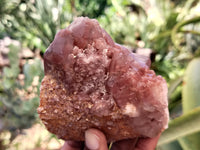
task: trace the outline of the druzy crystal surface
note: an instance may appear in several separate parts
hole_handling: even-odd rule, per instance
[[[96,20],[85,17],[79,17],[70,25],[65,29],[59,31],[56,35],[54,40],[45,52],[44,57],[45,76],[42,82],[40,97],[40,104],[38,111],[43,122],[49,131],[56,134],[60,138],[67,140],[74,140],[79,141],[84,140],[84,131],[90,128],[96,128],[104,132],[108,141],[114,141],[128,138],[141,137],[154,137],[161,132],[167,127],[169,117],[168,116],[167,87],[165,80],[160,76],[156,76],[153,70],[149,70],[150,62],[149,58],[132,53],[124,47],[114,42],[104,29],[102,29]]]

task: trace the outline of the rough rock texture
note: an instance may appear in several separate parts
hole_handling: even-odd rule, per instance
[[[42,82],[40,97],[41,101],[38,110],[40,117],[48,130],[64,140],[74,140],[79,141],[84,140],[84,133],[87,128],[97,128],[104,132],[108,141],[114,141],[128,138],[141,137],[154,137],[166,128],[167,128],[168,120],[167,86],[165,80],[160,76],[156,76],[154,72],[149,69],[150,61],[148,58],[132,53],[125,48],[113,42],[109,35],[101,28],[96,20],[82,17],[76,19],[69,27],[58,32],[54,40],[44,54],[45,77]]]

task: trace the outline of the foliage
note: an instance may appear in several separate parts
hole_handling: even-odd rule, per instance
[[[59,29],[64,28],[72,21],[74,17],[78,16],[82,16],[97,17],[103,14],[105,7],[107,7],[107,1],[105,0],[91,1],[87,0],[74,0],[76,1],[70,0],[65,1],[63,0],[37,0],[33,1],[24,0],[26,1],[16,0],[2,0],[3,4],[2,2],[1,6],[9,9],[3,9],[0,17],[2,21],[0,21],[0,31],[3,30],[10,36],[17,39],[22,41],[25,45],[32,49],[37,48],[41,49],[43,53],[45,50],[52,41],[56,33]],[[5,29],[1,29],[2,26]]]
[[[163,133],[160,139],[159,138],[158,146],[169,142],[177,139],[184,136],[189,135],[198,131],[200,131],[200,126],[196,125],[200,122],[200,107],[197,107],[190,112],[186,114],[182,115],[182,116],[170,121],[169,124],[169,128],[165,131]]]
[[[22,71],[19,66],[20,64],[20,60],[19,56],[21,47],[17,47],[13,45],[9,45],[9,50],[8,57],[10,62],[10,66],[3,68],[3,71],[0,75],[0,122],[1,124],[0,133],[4,131],[11,131],[11,141],[20,133],[21,133],[23,129],[30,128],[37,118],[36,108],[38,107],[39,101],[39,85],[33,85],[34,79],[38,77],[39,83],[43,76],[43,71],[42,64],[40,59],[34,59],[31,64],[27,62],[24,66]],[[25,75],[25,79],[20,79],[19,76],[23,74]]]
[[[186,70],[183,81],[182,98],[182,102],[183,112],[184,114],[189,112],[193,110],[195,108],[199,106],[200,106],[200,98],[199,100],[200,95],[199,90],[200,92],[200,84],[197,83],[200,83],[200,75],[199,77],[200,71],[199,67],[200,63],[200,59],[196,59],[198,58],[194,59],[188,64]],[[200,146],[199,140],[200,136],[200,132],[197,132],[195,133],[180,139],[179,140],[179,141],[185,150],[186,149],[198,150]],[[193,143],[192,145],[189,143]]]
[[[162,75],[167,81],[169,88],[169,102],[170,118],[169,129],[164,132],[159,143],[158,149],[164,150],[167,149],[183,149],[183,142],[179,142],[177,138],[185,136],[192,133],[194,128],[198,132],[200,129],[194,125],[199,123],[198,117],[196,122],[191,114],[196,110],[190,110],[193,112],[188,112],[182,116],[182,94],[183,90],[182,81],[186,67],[191,60],[200,56],[200,6],[200,2],[193,0],[150,0],[98,0],[94,1],[86,0],[29,0],[1,0],[0,11],[0,37],[7,35],[22,42],[23,46],[28,47],[34,51],[39,48],[42,54],[53,39],[57,31],[68,26],[73,19],[78,16],[86,16],[97,19],[101,25],[112,37],[116,42],[127,46],[130,50],[135,51],[139,48],[150,48],[152,51],[152,68],[158,74]],[[28,101],[24,101],[20,95],[16,93],[17,89],[28,91],[33,79],[38,76],[40,81],[42,76],[40,64],[40,60],[35,59],[33,64],[26,63],[20,71],[19,64],[19,59],[13,57],[17,55],[13,55],[11,50],[9,58],[11,62],[9,67],[4,67],[0,80],[1,84],[1,99],[7,99],[0,101],[0,107],[8,109],[10,105],[15,106],[8,110],[11,118],[16,115],[14,110],[21,110],[17,112],[19,122],[19,117],[29,116],[29,119],[35,120],[35,112],[31,113],[31,109],[35,109],[38,102],[39,88],[38,84],[35,97]],[[18,76],[21,72],[25,75],[24,85],[19,85]],[[29,124],[15,127],[21,129],[31,126],[32,122],[25,119]],[[187,128],[188,124],[192,124],[195,127],[191,130]],[[177,135],[173,134],[176,129],[178,131]],[[7,124],[11,125],[14,123],[10,122]],[[179,124],[181,128],[178,130]],[[166,141],[162,142],[164,138]],[[180,122],[176,120],[181,120]]]

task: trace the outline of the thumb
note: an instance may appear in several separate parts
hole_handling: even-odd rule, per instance
[[[85,134],[85,143],[88,149],[91,150],[108,150],[106,138],[104,134],[98,130],[96,129],[90,129],[86,131]]]

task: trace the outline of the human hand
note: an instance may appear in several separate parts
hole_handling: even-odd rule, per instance
[[[61,150],[108,150],[108,148],[106,138],[104,134],[98,130],[96,129],[90,129],[85,132],[85,145],[83,142],[67,141],[65,143]],[[112,144],[111,150],[154,150],[156,146],[158,140],[160,136],[159,134],[157,137],[153,138],[147,138],[131,139],[118,141]]]

